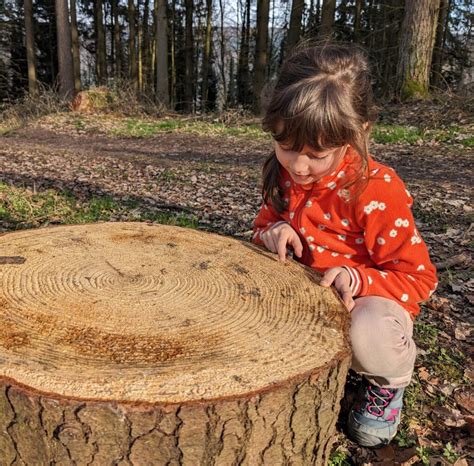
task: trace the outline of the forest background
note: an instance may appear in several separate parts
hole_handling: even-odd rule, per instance
[[[468,0],[180,0],[2,0],[0,6],[0,232],[59,224],[132,220],[165,223],[216,232],[250,240],[252,223],[261,200],[260,169],[270,149],[270,139],[260,129],[259,116],[283,59],[299,44],[332,41],[359,44],[367,50],[373,74],[373,83],[380,115],[371,135],[371,151],[375,158],[397,170],[415,199],[414,214],[438,271],[439,289],[424,306],[415,324],[415,340],[419,349],[413,380],[406,393],[403,422],[392,446],[375,452],[357,447],[345,438],[343,415],[330,465],[365,464],[445,464],[466,465],[473,460],[474,406],[471,309],[474,302],[472,247],[474,238],[472,192],[474,46],[472,1]],[[342,411],[350,405],[351,379]]]

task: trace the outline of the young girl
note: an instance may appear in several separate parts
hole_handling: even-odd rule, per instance
[[[300,262],[324,273],[321,286],[335,286],[351,314],[351,340],[353,351],[353,369],[364,376],[364,382],[348,418],[348,435],[362,446],[376,447],[387,444],[395,435],[399,423],[404,389],[410,382],[416,354],[412,321],[419,312],[418,302],[426,300],[437,287],[435,269],[430,261],[427,249],[416,227],[411,211],[412,197],[394,170],[373,160],[368,151],[369,132],[374,119],[370,78],[366,58],[359,48],[329,44],[299,50],[284,63],[263,121],[263,128],[273,135],[275,150],[263,166],[263,204],[254,224],[254,242],[263,245],[284,260],[289,247]]]

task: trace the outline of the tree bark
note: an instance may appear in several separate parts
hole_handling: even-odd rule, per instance
[[[314,271],[290,260],[284,267],[262,248],[227,237],[171,226],[117,222],[45,228],[14,232],[0,236],[0,257],[4,258],[0,272],[0,460],[2,464],[79,464],[155,465],[268,464],[321,465],[327,463],[345,381],[351,357],[348,342],[349,314],[331,289],[320,287]]]
[[[292,4],[290,20],[290,24],[287,37],[285,51],[285,56],[288,56],[299,40],[301,35],[301,30],[302,16],[304,8],[304,0],[293,0]]]
[[[433,51],[440,0],[419,0],[415,2],[410,0],[406,0],[405,5],[405,17],[402,25],[400,43],[400,52],[398,64],[398,94],[403,99],[416,99],[429,97],[429,75]]]
[[[56,14],[58,51],[59,73],[59,92],[62,98],[69,99],[73,99],[75,91],[73,63],[71,49],[71,30],[69,20],[68,4],[66,0],[55,0]]]
[[[193,41],[193,0],[185,0],[185,13],[186,17],[185,24],[186,29],[185,36],[185,72],[184,95],[184,103],[183,108],[185,112],[190,113],[193,111],[194,97],[194,64]]]
[[[29,93],[33,95],[37,93],[36,61],[35,54],[35,49],[34,32],[33,21],[32,0],[24,0],[25,33],[25,38],[27,55],[28,73],[28,77]]]
[[[81,90],[80,49],[79,44],[79,40],[77,23],[76,0],[70,0],[71,31],[72,49],[73,62],[74,74],[74,79],[75,89],[76,93]]]
[[[168,70],[168,40],[167,23],[166,0],[155,0],[154,6],[155,12],[156,34],[156,79],[156,100],[167,108],[170,102],[169,93]]]
[[[336,0],[324,0],[322,5],[321,22],[319,31],[318,38],[322,40],[326,40],[330,39],[333,33],[333,29],[335,13],[336,5]]]

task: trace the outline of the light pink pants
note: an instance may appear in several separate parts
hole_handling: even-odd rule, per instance
[[[350,334],[353,353],[352,369],[366,377],[371,383],[383,387],[401,388],[407,386],[410,382],[414,367],[416,352],[416,348],[413,338],[413,323],[408,312],[393,300],[375,296],[356,298],[354,308],[351,313],[351,330]]]

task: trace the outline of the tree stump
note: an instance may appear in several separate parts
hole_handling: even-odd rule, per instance
[[[321,288],[313,271],[295,262],[279,263],[275,256],[255,246],[230,238],[183,228],[142,223],[103,223],[53,227],[8,233],[0,236],[0,465],[261,465],[324,465],[329,454],[350,357],[347,335],[348,313],[332,290]]]

